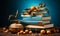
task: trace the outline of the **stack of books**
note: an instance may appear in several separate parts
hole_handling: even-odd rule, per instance
[[[55,27],[53,26],[55,25],[50,23],[51,17],[52,16],[50,16],[48,11],[49,11],[47,7],[45,6],[46,7],[42,6],[43,7],[39,6],[39,12],[36,13],[38,13],[37,17],[38,15],[42,16],[42,22],[38,22],[38,24],[36,25],[27,25],[26,28],[48,28]],[[46,15],[47,13],[48,15],[49,16]],[[44,4],[43,3],[43,5],[44,5]]]

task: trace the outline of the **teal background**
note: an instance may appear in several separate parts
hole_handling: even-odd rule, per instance
[[[10,24],[8,20],[8,15],[11,14],[15,14],[17,9],[19,10],[19,14],[18,19],[22,19],[20,16],[20,15],[25,8],[30,8],[32,6],[38,6],[38,4],[42,1],[40,0],[0,0],[0,10],[1,8],[0,15],[0,27],[11,25]],[[60,0],[44,0],[41,2],[45,3],[46,3],[46,4],[49,9],[51,17],[51,24],[52,22],[55,26],[56,27],[60,27]]]

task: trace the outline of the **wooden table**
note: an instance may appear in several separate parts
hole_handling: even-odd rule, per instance
[[[0,33],[0,36],[19,36],[17,35],[19,34],[11,34],[10,32],[8,33]],[[42,35],[43,36],[60,36],[60,33],[53,33],[49,35],[46,34]],[[25,34],[23,35],[19,35],[20,36],[33,36],[30,34]],[[33,35],[37,36],[42,36],[40,35],[38,34],[40,33],[34,33]]]

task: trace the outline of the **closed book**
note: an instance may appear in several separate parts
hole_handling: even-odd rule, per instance
[[[41,28],[39,29],[44,28],[42,29],[46,28],[50,28],[54,27],[54,24],[49,24],[47,25],[42,26],[32,25],[27,25],[26,28]]]
[[[49,21],[42,21],[43,24],[49,24],[51,22]]]
[[[46,28],[54,27],[54,24],[48,24],[43,26]]]
[[[49,17],[42,17],[42,20],[50,20],[51,19],[50,15]]]

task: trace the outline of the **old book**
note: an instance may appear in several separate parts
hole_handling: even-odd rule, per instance
[[[42,17],[42,20],[50,20],[51,19],[50,15],[49,17]]]
[[[34,25],[27,25],[26,28],[41,28],[39,29],[44,28],[42,29],[46,28],[50,28],[54,27],[54,24],[49,24],[47,25],[42,26]]]
[[[49,24],[51,22],[49,21],[42,21],[43,24]]]
[[[54,27],[54,24],[48,24],[43,26],[46,28]]]

